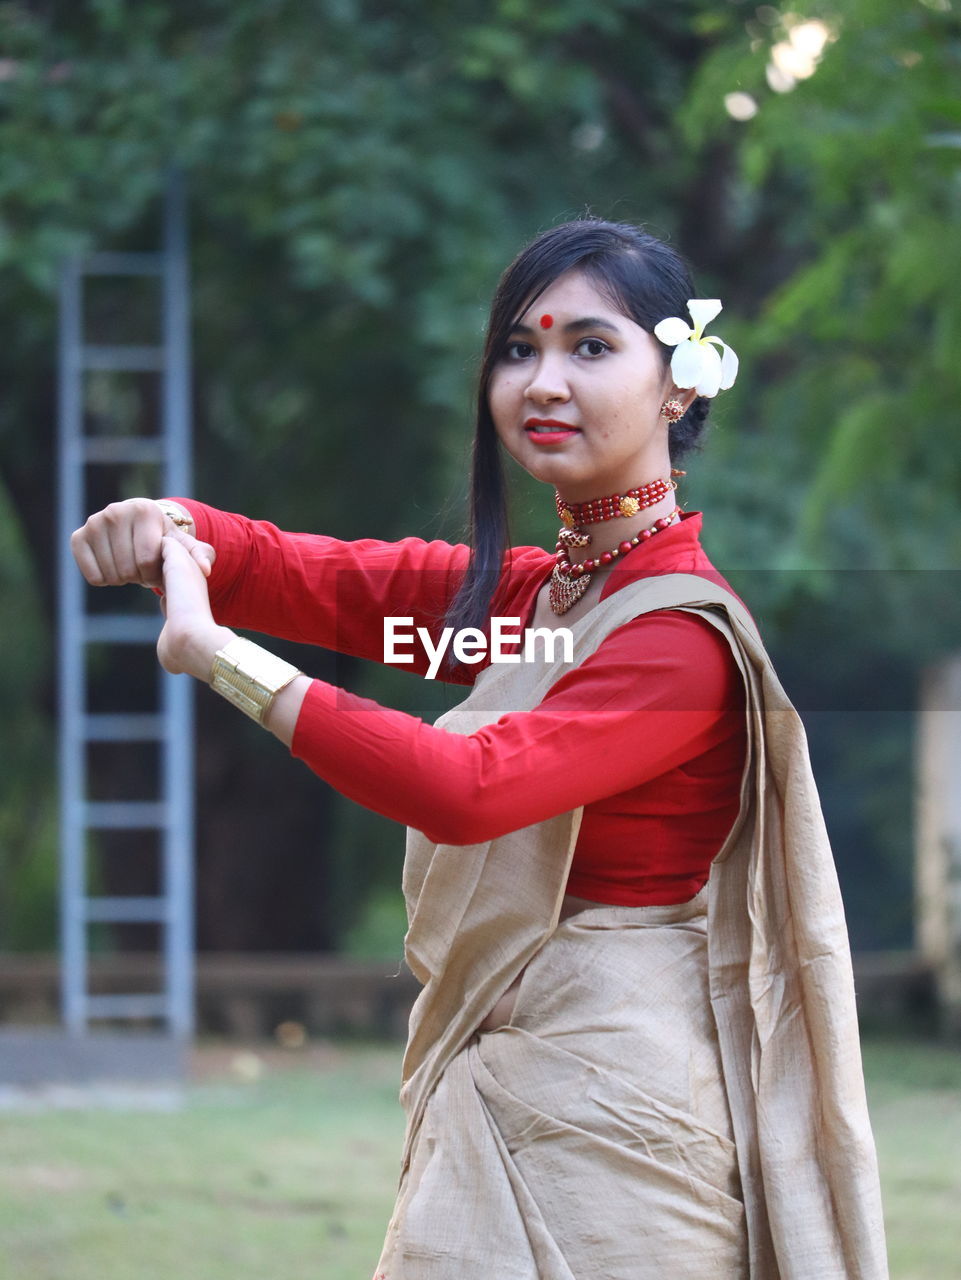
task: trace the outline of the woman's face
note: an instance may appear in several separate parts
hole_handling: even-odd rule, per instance
[[[522,316],[489,380],[488,403],[499,438],[512,457],[534,477],[556,486],[566,500],[580,501],[637,486],[669,472],[668,427],[659,410],[666,396],[677,392],[654,337],[614,308],[588,276],[575,269],[559,277]]]

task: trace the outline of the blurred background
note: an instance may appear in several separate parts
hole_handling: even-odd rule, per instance
[[[188,194],[193,356],[194,494],[217,506],[340,537],[461,536],[473,384],[489,297],[503,266],[535,232],[585,212],[645,224],[690,258],[700,294],[725,301],[718,328],[742,357],[738,385],[717,400],[707,447],[688,461],[680,501],[706,513],[706,547],[752,608],[809,735],[857,953],[885,957],[879,973],[916,975],[917,738],[925,672],[961,652],[961,432],[961,21],[958,0],[838,0],[758,5],[747,0],[391,0],[4,1],[0,6],[0,626],[0,951],[8,964],[57,949],[56,602],[57,280],[71,254],[156,248],[170,167],[184,174]],[[326,953],[359,962],[400,958],[402,832],[342,800],[215,697],[198,696],[196,934],[200,956]],[[358,662],[288,646],[284,653],[311,672],[430,719],[449,703],[449,691]],[[84,410],[91,433],[145,432],[157,412],[155,384],[138,373],[88,375]],[[98,341],[149,341],[151,298],[104,280],[88,293],[88,322]],[[92,871],[104,893],[142,893],[151,851],[112,857],[106,834]],[[298,1003],[234,1015],[212,1002],[203,1029],[237,1034],[310,1019]],[[513,540],[551,544],[556,529],[550,501],[517,480]],[[154,489],[149,467],[103,473],[87,507]],[[134,752],[90,761],[94,779],[133,790],[151,763]],[[922,982],[881,1012],[936,1027],[933,990]],[[104,925],[95,944],[107,954],[155,947],[149,929]],[[147,678],[136,662],[103,672],[121,706]],[[936,783],[935,808],[954,804],[961,762]],[[5,1017],[39,1014],[7,1002]]]
[[[732,0],[402,3],[167,2],[0,3],[0,277],[3,293],[0,419],[0,744],[0,950],[44,950],[56,942],[55,440],[58,270],[66,254],[156,247],[166,172],[177,163],[189,185],[195,494],[220,507],[342,537],[461,536],[473,380],[489,298],[500,269],[531,234],[581,212],[646,223],[691,259],[701,295],[724,299],[722,332],[743,357],[738,386],[717,400],[709,445],[689,463],[681,501],[705,512],[708,550],[750,603],[809,731],[858,950],[913,946],[913,736],[921,671],[959,646],[961,318],[961,121],[958,10],[951,0],[846,0],[781,8]],[[211,698],[199,698],[198,946],[203,950],[398,950],[400,832],[341,800]],[[309,670],[428,717],[441,708],[445,691],[317,652],[297,655]],[[86,379],[88,429],[110,432],[155,413],[155,379],[96,372]],[[124,339],[150,310],[127,285],[103,280],[89,291],[89,323],[103,341]],[[514,540],[545,542],[555,534],[551,503],[518,483]],[[154,474],[131,467],[101,479],[86,506],[150,489]],[[112,671],[119,698],[143,673]]]

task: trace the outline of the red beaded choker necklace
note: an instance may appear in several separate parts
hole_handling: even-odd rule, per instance
[[[673,480],[659,479],[625,493],[578,504],[567,503],[556,494],[557,511],[563,523],[556,546],[556,558],[549,585],[549,602],[553,613],[560,615],[566,612],[584,595],[591,581],[591,572],[610,563],[674,523],[681,513],[678,506],[668,516],[658,519],[653,525],[598,556],[575,564],[570,560],[570,549],[585,547],[592,541],[590,534],[581,529],[580,525],[636,515],[638,511],[656,504],[677,487]]]
[[[617,494],[580,503],[568,503],[555,492],[555,502],[558,516],[567,528],[573,528],[581,525],[606,521],[618,517],[629,517],[660,501],[676,488],[674,480],[666,480],[659,478],[642,486],[626,491],[623,495]]]

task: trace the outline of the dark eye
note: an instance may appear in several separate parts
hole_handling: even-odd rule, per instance
[[[524,360],[530,358],[534,353],[534,349],[532,345],[525,342],[516,341],[507,344],[504,354],[504,358],[510,360]]]
[[[590,358],[594,358],[599,356],[610,350],[609,346],[601,340],[593,338],[586,338],[577,344],[576,351],[580,354]]]

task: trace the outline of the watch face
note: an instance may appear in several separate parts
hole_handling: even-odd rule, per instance
[[[189,528],[193,523],[192,517],[183,509],[177,505],[165,500],[157,500],[157,504],[166,516],[177,526],[181,528]]]

